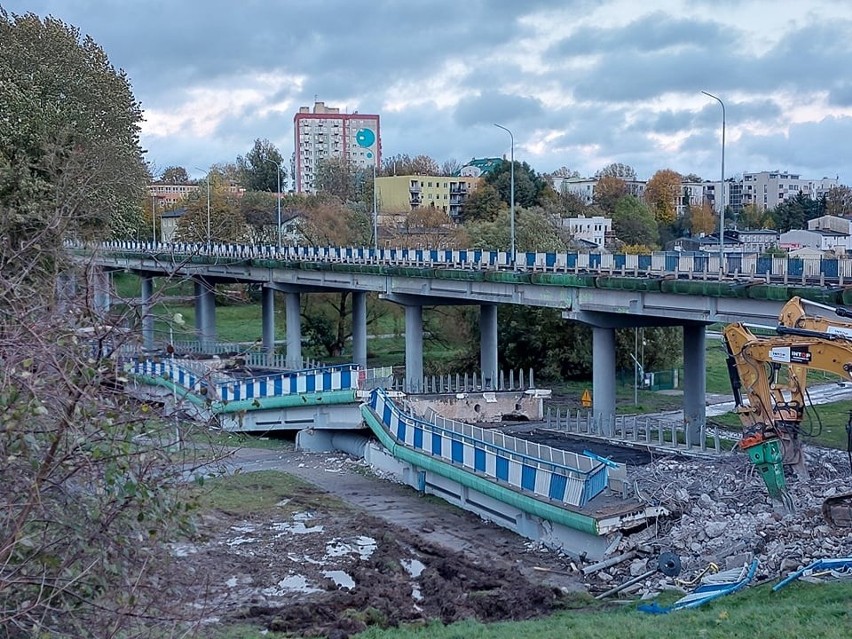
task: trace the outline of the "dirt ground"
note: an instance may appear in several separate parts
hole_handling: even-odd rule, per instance
[[[389,626],[437,619],[447,623],[467,618],[489,621],[527,619],[549,614],[564,606],[569,593],[583,589],[579,577],[570,575],[569,560],[439,500],[370,474],[362,463],[346,456],[243,449],[235,453],[230,465],[243,471],[276,469],[290,473],[316,486],[284,499],[272,510],[238,517],[218,510],[204,516],[196,540],[175,546],[176,566],[186,587],[194,592],[209,629],[240,623],[301,636],[348,637],[372,625]]]

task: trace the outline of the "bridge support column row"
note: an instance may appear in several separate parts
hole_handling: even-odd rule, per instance
[[[287,368],[295,370],[302,368],[301,337],[301,314],[300,310],[301,302],[301,294],[296,292],[286,292],[285,297],[286,339],[286,364]]]
[[[699,445],[700,428],[706,417],[706,328],[702,325],[684,325],[683,333],[684,381],[683,379],[684,397],[683,407],[685,427],[689,433],[691,445]]]
[[[422,305],[406,305],[405,310],[405,391],[412,393],[422,392],[423,368],[423,332]]]
[[[275,319],[274,310],[275,296],[274,298],[275,289],[264,286],[261,291],[262,331],[262,346],[269,362],[275,351]]]
[[[143,349],[146,351],[154,351],[154,330],[153,299],[153,276],[141,276],[141,287],[142,339]]]
[[[111,278],[110,274],[101,268],[92,266],[88,274],[91,293],[91,297],[92,309],[95,315],[103,319],[109,312],[111,305]]]
[[[352,292],[352,329],[353,351],[353,360],[355,364],[363,368],[367,367],[367,294],[363,292]]]
[[[616,342],[614,329],[593,326],[593,415],[601,423],[604,434],[610,434],[609,426],[616,410]]]
[[[195,326],[199,339],[205,348],[215,343],[216,339],[215,296],[215,286],[208,281],[202,278],[198,278],[194,280],[195,303]]]
[[[494,391],[498,386],[498,337],[497,304],[481,304],[480,309],[480,364],[483,377],[483,387]]]

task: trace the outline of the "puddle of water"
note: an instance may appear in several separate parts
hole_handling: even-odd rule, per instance
[[[377,543],[373,538],[365,536],[360,536],[355,540],[358,547],[358,552],[360,559],[365,560],[369,558],[375,551],[377,547]]]
[[[336,570],[323,571],[324,577],[331,579],[340,588],[351,590],[355,588],[355,583],[351,576],[344,571]]]
[[[269,587],[262,590],[263,594],[269,596],[281,596],[290,593],[307,593],[322,592],[321,588],[313,587],[309,585],[306,577],[302,575],[291,575],[281,580],[277,583],[277,587]]]
[[[375,540],[369,537],[363,536],[359,536],[349,543],[339,539],[334,539],[326,544],[326,550],[325,559],[339,557],[351,554],[357,554],[361,560],[365,560],[369,558],[376,549],[377,545]]]
[[[413,558],[411,559],[405,559],[400,561],[401,565],[412,578],[413,579],[418,579],[426,567],[420,560]],[[423,601],[422,593],[418,585],[415,582],[412,586],[412,596],[413,600],[418,602]]]
[[[401,560],[401,564],[408,574],[413,578],[418,578],[422,573],[425,568],[425,565],[417,559],[411,559],[407,560]]]

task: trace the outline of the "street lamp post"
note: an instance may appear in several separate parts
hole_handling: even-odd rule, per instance
[[[723,258],[724,242],[724,224],[725,202],[725,189],[724,185],[725,177],[725,146],[726,124],[726,112],[724,102],[717,96],[702,90],[703,94],[717,101],[720,105],[722,109],[721,151],[721,174],[719,199],[720,203],[720,236],[719,240],[720,256],[720,263]]]
[[[511,165],[510,170],[510,226],[511,248],[511,262],[514,267],[516,254],[515,231],[515,219],[514,208],[515,204],[514,183],[514,140],[512,131],[501,125],[496,123],[493,125],[509,133],[510,139],[510,161]]]
[[[282,243],[282,231],[281,208],[281,168],[279,163],[269,158],[264,158],[269,162],[273,163],[277,169],[277,244],[280,251]]]

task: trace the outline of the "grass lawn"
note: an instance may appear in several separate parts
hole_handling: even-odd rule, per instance
[[[372,629],[358,635],[362,639],[418,639],[422,638],[437,639],[563,639],[567,637],[582,637],[588,639],[679,639],[687,637],[703,638],[784,639],[815,637],[826,639],[847,639],[852,633],[852,583],[820,584],[795,583],[776,593],[771,593],[769,584],[751,588],[697,609],[681,611],[661,616],[650,615],[637,611],[634,605],[604,608],[597,602],[579,597],[572,602],[574,609],[537,621],[483,625],[475,622],[464,622],[445,626],[434,624],[427,627],[407,629]],[[667,596],[666,601],[677,597]]]
[[[807,407],[803,424],[803,438],[806,443],[843,450],[847,450],[847,435],[846,428],[852,408],[852,401],[846,400],[837,402],[815,406]],[[714,421],[735,431],[739,432],[741,425],[739,418],[733,413],[729,413],[712,419]]]
[[[772,593],[770,584],[753,587],[699,608],[658,616],[638,612],[634,604],[603,605],[589,597],[576,596],[568,602],[569,610],[544,619],[524,622],[485,624],[467,621],[445,626],[438,623],[417,627],[405,628],[371,629],[354,636],[360,639],[562,639],[580,636],[584,639],[682,639],[687,637],[705,639],[799,639],[803,638],[848,639],[852,630],[852,583],[823,584],[794,583],[776,593]],[[236,626],[214,635],[218,639],[277,639],[288,635],[263,631],[249,626]],[[676,598],[670,595],[661,598],[668,603]]]

